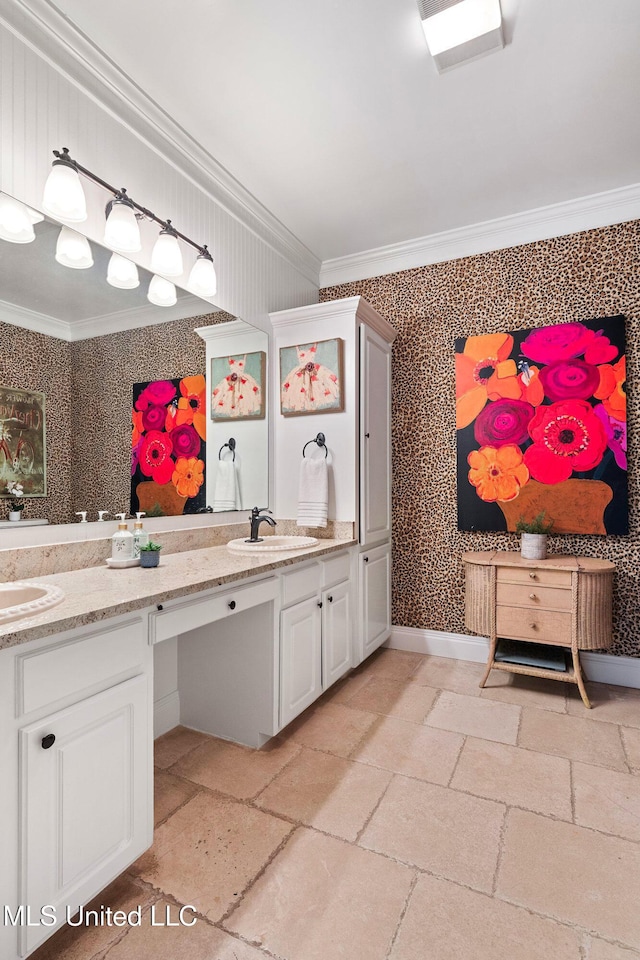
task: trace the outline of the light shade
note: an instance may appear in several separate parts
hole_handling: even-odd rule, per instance
[[[0,238],[13,243],[31,243],[35,238],[34,224],[42,221],[45,217],[6,194],[0,194]]]
[[[62,226],[57,242],[55,258],[59,264],[75,269],[87,269],[94,265],[91,249],[87,238],[68,227]]]
[[[79,175],[74,166],[68,162],[61,160],[55,160],[45,185],[42,205],[45,212],[56,218],[72,222],[84,222],[87,218],[87,210],[86,201]]]
[[[140,282],[136,265],[132,262],[116,253],[113,253],[109,262],[107,276],[107,282],[112,286],[121,289],[133,289],[138,287]]]
[[[118,197],[109,204],[110,209],[107,218],[104,235],[104,242],[110,248],[121,253],[131,253],[139,251],[142,247],[139,227],[132,204],[127,198]]]
[[[155,273],[170,277],[182,275],[184,269],[181,249],[175,232],[170,225],[170,221],[167,221],[167,226],[161,231],[152,251],[151,262],[151,269]]]
[[[211,297],[215,295],[217,290],[217,278],[212,258],[205,247],[205,252],[201,253],[196,260],[191,270],[188,282],[188,287],[192,293],[199,296],[206,297]]]
[[[148,300],[153,304],[158,306],[165,307],[174,305],[177,301],[176,289],[174,284],[160,276],[154,275],[151,280],[147,296]]]

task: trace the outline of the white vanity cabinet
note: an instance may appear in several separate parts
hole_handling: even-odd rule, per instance
[[[146,617],[139,615],[110,620],[108,626],[93,625],[0,651],[0,683],[3,738],[0,804],[3,814],[0,824],[0,901],[8,907],[17,923],[0,925],[0,955],[7,960],[26,956],[56,928],[40,921],[40,907],[47,906],[60,923],[88,901],[136,859],[153,842],[152,783],[151,652],[147,642]],[[29,915],[16,913],[23,904]]]
[[[360,553],[358,582],[359,586],[359,617],[360,629],[358,635],[359,646],[355,660],[359,663],[376,650],[389,637],[391,626],[391,546],[388,542],[371,549],[366,549]]]
[[[287,725],[351,668],[352,661],[353,611],[353,594],[351,577],[351,552],[345,552],[335,557],[305,565],[281,575],[283,607],[280,617],[280,728]]]

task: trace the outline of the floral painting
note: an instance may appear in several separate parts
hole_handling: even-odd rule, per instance
[[[133,384],[131,491],[131,514],[142,510],[149,516],[174,515],[194,513],[205,505],[206,387],[203,374],[168,380],[159,380]]]
[[[532,330],[474,336],[456,341],[456,412],[458,471],[458,527],[462,530],[514,530],[517,519],[531,520],[543,511],[557,533],[628,534],[625,318],[617,317],[563,323]]]
[[[213,358],[211,362],[212,383],[211,418],[217,421],[260,419],[265,418],[265,367],[266,355],[262,350],[246,354]]]
[[[280,379],[281,411],[284,416],[311,414],[318,412],[336,412],[344,410],[343,387],[343,341],[338,338],[324,341],[280,348]]]

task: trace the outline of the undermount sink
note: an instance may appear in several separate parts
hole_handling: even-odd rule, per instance
[[[251,543],[242,538],[230,541],[227,546],[231,551],[241,553],[262,553],[300,549],[312,546],[319,542],[317,538],[305,536],[267,536],[260,542]]]
[[[63,600],[64,594],[60,588],[51,585],[20,582],[0,583],[0,625],[15,620],[39,614]]]

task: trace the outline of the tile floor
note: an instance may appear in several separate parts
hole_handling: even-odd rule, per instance
[[[259,753],[178,727],[156,742],[156,833],[153,848],[96,900],[115,909],[145,908],[141,927],[63,929],[32,957],[41,960],[427,960],[640,960],[640,691],[591,684],[592,711],[585,710],[574,687],[493,672],[484,691],[478,688],[482,666],[384,649],[327,694]],[[180,906],[188,904],[196,910],[194,926],[150,926],[150,914],[176,922]]]

